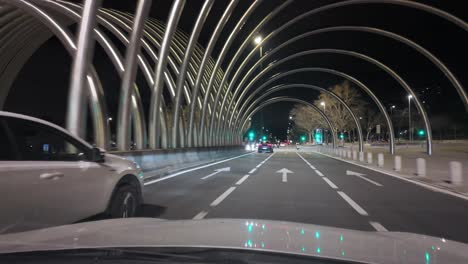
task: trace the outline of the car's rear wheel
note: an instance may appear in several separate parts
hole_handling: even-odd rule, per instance
[[[136,214],[140,204],[138,197],[138,192],[134,186],[130,185],[122,185],[116,190],[111,201],[109,209],[109,216],[112,218],[123,218],[134,217]]]

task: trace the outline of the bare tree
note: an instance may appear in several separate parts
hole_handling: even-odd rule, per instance
[[[351,116],[343,104],[342,104],[337,100],[326,93],[321,92],[318,99],[313,103],[318,107],[324,108],[326,114],[330,119],[335,126],[337,130],[341,131],[350,130],[355,128],[355,124]],[[367,103],[362,98],[360,94],[357,89],[351,87],[348,81],[345,81],[341,83],[333,86],[328,89],[338,96],[350,107],[357,117],[362,116],[366,108]]]
[[[361,122],[362,126],[365,128],[366,132],[366,141],[369,141],[372,131],[377,125],[381,125],[381,128],[386,127],[386,123],[384,117],[382,113],[377,113],[374,109],[370,108],[366,108],[362,117]]]
[[[313,132],[316,128],[323,127],[327,127],[327,125],[320,114],[315,110],[311,107],[306,105],[296,104],[290,112],[290,116],[292,116],[294,121],[295,127],[299,130],[307,131],[309,138],[310,142],[312,142],[312,138]]]

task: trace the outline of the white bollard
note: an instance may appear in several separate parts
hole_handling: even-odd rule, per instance
[[[384,154],[382,153],[378,153],[378,167],[383,167],[384,165]]]
[[[394,169],[395,171],[400,172],[402,167],[402,160],[401,156],[396,155],[395,157],[394,155]]]
[[[450,163],[449,161],[450,177],[451,183],[458,186],[461,186],[463,182],[462,169],[462,162],[452,161]]]
[[[357,151],[353,150],[352,154],[353,160],[357,160]]]
[[[426,176],[426,162],[424,158],[417,158],[416,161],[416,167],[417,172],[415,173],[419,176],[424,177]]]
[[[367,153],[367,163],[372,164],[373,162],[373,157],[372,153],[368,152],[370,153]]]
[[[346,156],[346,150],[342,150],[341,154],[342,158],[345,158]]]
[[[347,154],[347,158],[350,159],[351,159],[351,150],[348,150]]]
[[[359,160],[360,162],[364,162],[364,152],[359,152]]]

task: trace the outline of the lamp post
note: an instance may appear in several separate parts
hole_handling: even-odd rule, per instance
[[[326,105],[324,101],[323,101],[320,103],[321,107],[322,105],[325,113],[325,107]]]
[[[411,98],[413,97],[412,95],[408,95],[408,114],[409,128],[408,126],[409,140],[411,144],[412,141],[412,136],[411,119]]]

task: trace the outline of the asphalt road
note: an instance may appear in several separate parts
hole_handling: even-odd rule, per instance
[[[302,153],[277,151],[273,154],[265,154],[253,153],[224,162],[171,177],[146,185],[144,193],[145,204],[140,216],[168,219],[237,218],[279,220],[313,224],[367,231],[392,231],[407,232],[430,235],[468,243],[468,201],[447,194],[436,192],[402,180],[370,170],[314,153]]]

